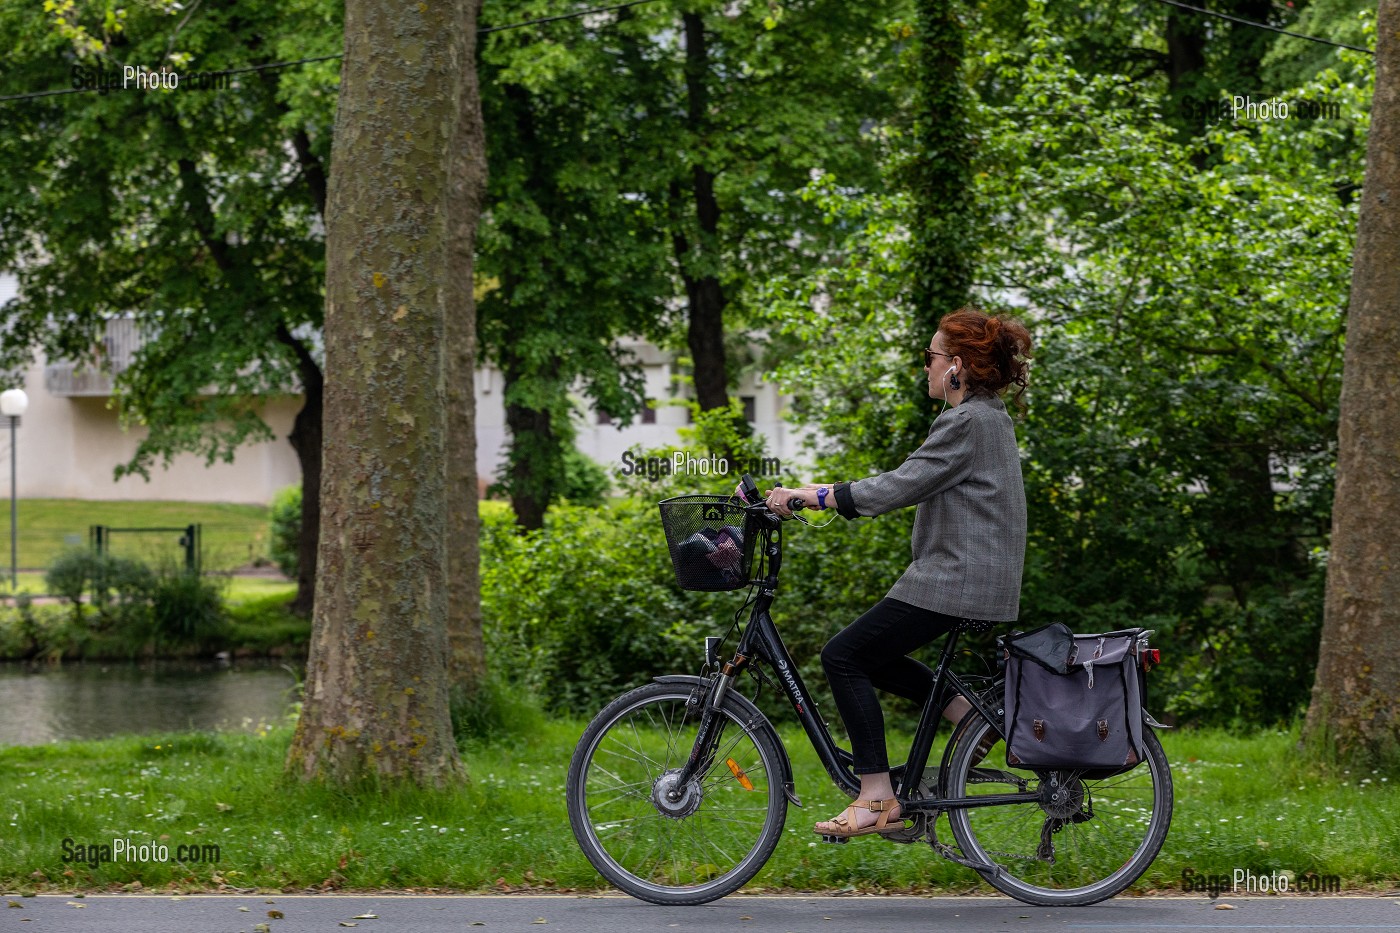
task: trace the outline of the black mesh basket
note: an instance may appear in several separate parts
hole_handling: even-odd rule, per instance
[[[713,495],[686,495],[663,500],[659,505],[664,530],[678,585],[684,590],[705,591],[721,591],[741,588],[748,584],[756,535],[752,526],[746,522],[747,514],[738,502],[730,497]]]

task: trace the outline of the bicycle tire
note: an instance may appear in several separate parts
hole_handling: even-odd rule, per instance
[[[964,857],[994,866],[977,870],[996,890],[1034,906],[1086,906],[1109,898],[1126,889],[1146,871],[1165,843],[1175,799],[1169,763],[1154,731],[1143,723],[1144,761],[1129,771],[1106,778],[1089,778],[1081,772],[1061,772],[1061,789],[1069,793],[1063,804],[1035,802],[949,810],[951,829]],[[973,710],[965,719],[966,727],[949,764],[948,794],[953,797],[1015,792],[1023,779],[1027,790],[1041,790],[1043,801],[1055,788],[1045,783],[1050,774],[1006,765],[1004,740],[1000,736],[974,774],[971,760],[976,746],[992,725]],[[1052,860],[1047,862],[1041,849],[1049,838]]]
[[[787,807],[780,751],[766,731],[750,723],[739,706],[728,699],[719,710],[726,720],[711,765],[681,790],[679,802],[665,799],[665,777],[676,775],[689,756],[700,720],[700,711],[686,707],[694,688],[686,684],[654,683],[637,688],[611,702],[590,722],[573,754],[565,786],[570,825],[583,854],[601,875],[621,890],[644,901],[667,906],[701,905],[741,888],[763,867],[781,838]]]

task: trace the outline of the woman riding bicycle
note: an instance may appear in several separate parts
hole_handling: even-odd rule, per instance
[[[912,562],[882,600],[839,633],[823,648],[822,661],[840,714],[851,740],[855,771],[861,779],[860,797],[835,819],[817,823],[814,830],[824,836],[847,837],[894,830],[902,825],[891,779],[877,688],[923,704],[932,688],[933,671],[907,654],[952,631],[979,631],[1018,618],[1027,518],[1019,455],[1011,418],[999,396],[1013,384],[1017,403],[1026,386],[1031,340],[1026,328],[1016,320],[967,307],[943,317],[924,357],[929,397],[945,402],[924,443],[895,470],[859,480],[769,490],[766,503],[774,513],[790,516],[789,501],[798,497],[808,509],[835,508],[844,518],[869,517],[917,504],[912,536]],[[959,696],[942,713],[956,723],[970,706]]]

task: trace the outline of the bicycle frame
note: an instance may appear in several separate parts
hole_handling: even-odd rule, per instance
[[[763,513],[764,528],[761,546],[768,561],[768,573],[760,582],[760,591],[732,659],[723,664],[706,699],[709,710],[700,727],[691,756],[677,783],[684,783],[709,756],[716,711],[738,675],[755,660],[768,664],[773,670],[812,745],[831,779],[851,797],[859,796],[860,780],[853,770],[852,753],[837,746],[826,723],[816,711],[796,666],[769,612],[775,595],[781,560],[781,526],[770,513]],[[924,705],[905,764],[892,769],[895,791],[905,813],[991,806],[1037,801],[1038,793],[992,794],[974,797],[946,797],[946,778],[952,745],[945,749],[935,796],[909,799],[910,792],[916,790],[929,757],[942,713],[938,701],[946,682],[990,722],[996,722],[996,716],[966,684],[951,671],[958,635],[955,631],[948,635],[935,671],[933,688]]]

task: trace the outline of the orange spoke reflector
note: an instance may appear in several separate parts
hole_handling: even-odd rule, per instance
[[[749,791],[754,791],[754,786],[750,780],[733,758],[728,758],[726,762],[729,768],[742,787]]]

